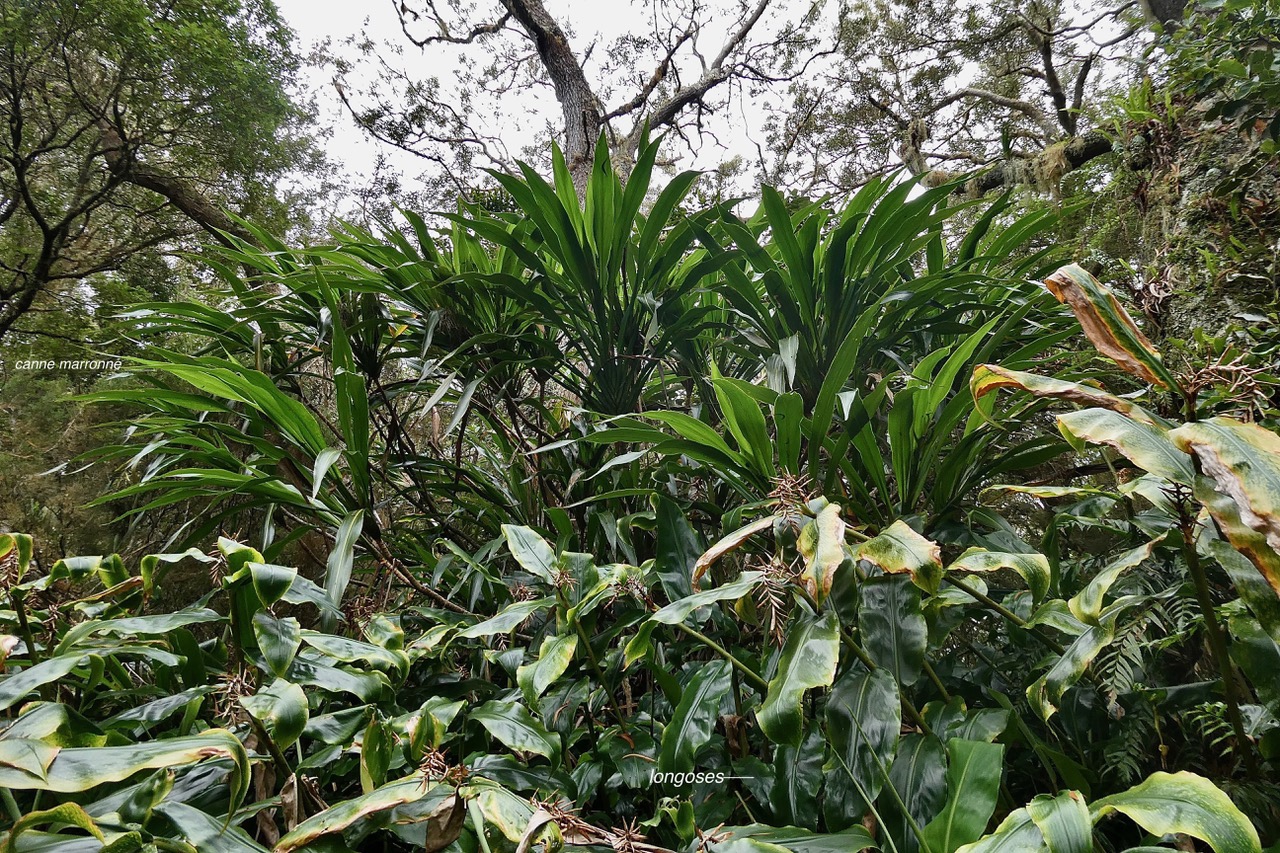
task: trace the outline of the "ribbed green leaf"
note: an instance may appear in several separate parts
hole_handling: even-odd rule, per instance
[[[270,671],[278,677],[285,676],[301,644],[301,631],[299,622],[295,617],[278,618],[264,612],[254,614],[253,625],[255,638]]]
[[[1045,850],[1046,843],[1041,831],[1031,817],[1027,809],[1023,808],[1010,813],[998,827],[995,832],[959,849],[958,853],[1026,853]]]
[[[711,844],[709,849],[717,853],[779,853],[784,850],[793,853],[856,853],[876,846],[874,838],[862,827],[853,827],[837,833],[816,833],[793,827],[775,827],[753,824],[753,825],[723,827],[718,833],[728,836],[726,840]]]
[[[701,666],[696,670],[685,687],[668,723],[663,731],[658,759],[658,770],[662,772],[686,772],[694,769],[694,762],[699,749],[707,743],[715,732],[721,701],[731,687],[731,667],[726,661],[716,660]]]
[[[555,584],[555,552],[541,536],[529,528],[515,525],[503,524],[502,530],[512,555],[521,566],[532,575],[549,584]]]
[[[542,598],[514,602],[493,616],[459,632],[459,638],[476,638],[509,633],[534,614],[554,606],[554,598]]]
[[[923,828],[924,843],[930,853],[950,853],[982,836],[995,807],[1002,775],[1003,745],[953,738],[947,742],[948,764],[946,777],[947,800],[939,814]]]
[[[1091,817],[1083,796],[1078,791],[1065,791],[1055,797],[1044,795],[1037,796],[1026,806],[1026,811],[1038,828],[1050,853],[1093,853],[1093,834]]]
[[[1105,595],[1121,574],[1140,565],[1151,557],[1152,552],[1159,539],[1125,552],[1110,562],[1094,576],[1082,591],[1068,601],[1068,607],[1075,617],[1086,624],[1097,625],[1103,610]]]
[[[1115,617],[1100,619],[1099,624],[1091,626],[1076,638],[1045,675],[1037,680],[1025,690],[1029,702],[1043,720],[1048,720],[1056,711],[1066,690],[1078,681],[1095,658],[1114,639]]]
[[[371,717],[363,733],[360,743],[359,777],[363,793],[369,794],[386,783],[394,747],[394,734],[388,724],[375,712]]]
[[[241,698],[240,702],[248,713],[261,723],[277,746],[282,750],[293,744],[301,734],[308,721],[309,713],[307,698],[300,686],[278,678],[272,684],[252,695]]]
[[[767,476],[772,476],[775,470],[773,444],[768,434],[765,418],[758,404],[731,380],[716,376],[714,369],[712,383],[728,427],[737,442],[740,451],[754,462],[756,470]]]
[[[735,581],[720,587],[702,591],[673,602],[660,609],[641,624],[636,635],[627,645],[624,652],[625,665],[629,665],[647,654],[652,633],[658,624],[679,625],[700,608],[722,601],[736,601],[751,592],[759,583],[763,575],[759,572],[745,572]]]
[[[536,661],[521,665],[517,671],[517,682],[526,700],[531,707],[535,707],[538,699],[546,689],[562,676],[572,662],[578,641],[577,633],[568,633],[557,636],[548,637],[543,640]]]
[[[327,630],[331,630],[338,620],[334,611],[340,608],[353,572],[356,545],[360,538],[364,521],[364,510],[358,509],[347,514],[334,532],[334,544],[327,560],[324,592],[333,609],[322,611],[321,625]]]
[[[770,802],[774,815],[774,822],[787,826],[812,829],[818,826],[818,793],[822,786],[823,776],[823,758],[825,742],[820,729],[813,727],[799,747],[782,744],[775,748],[773,783]]]
[[[249,787],[249,761],[244,747],[236,737],[224,729],[209,729],[199,735],[121,746],[64,749],[58,752],[48,767],[44,779],[35,779],[28,773],[0,764],[0,784],[16,790],[47,790],[59,793],[76,793],[90,790],[101,785],[124,780],[144,770],[194,764],[207,758],[222,757],[231,759],[235,765],[231,780],[231,801],[233,808],[240,804]]]
[[[262,603],[269,607],[281,599],[288,591],[297,575],[296,568],[256,562],[251,562],[248,564],[254,589]]]
[[[762,732],[775,743],[799,746],[803,736],[803,715],[801,703],[807,690],[831,685],[834,680],[839,649],[839,625],[834,613],[829,611],[818,616],[803,616],[789,629],[786,643],[780,654],[776,675],[769,682],[766,698],[757,711],[757,718]]]
[[[1203,777],[1184,771],[1173,773],[1157,772],[1129,790],[1096,801],[1089,806],[1093,823],[1113,812],[1121,812],[1156,837],[1174,833],[1183,833],[1206,842],[1216,853],[1260,853],[1261,845],[1257,831],[1245,816],[1220,789]]]
[[[236,826],[227,827],[218,819],[185,803],[165,801],[156,805],[156,811],[170,820],[189,844],[201,853],[268,853],[267,849],[253,841],[243,830]]]
[[[85,654],[64,654],[23,669],[15,674],[7,675],[0,683],[0,710],[4,710],[23,700],[34,691],[44,685],[56,682],[86,662],[89,656]]]
[[[879,666],[886,668],[902,686],[914,684],[922,670],[927,642],[927,625],[922,612],[920,591],[904,576],[884,575],[870,578],[860,584],[859,629],[863,645],[871,659]]]
[[[854,826],[861,820],[882,789],[896,753],[901,725],[901,706],[897,684],[891,674],[882,668],[872,672],[858,664],[845,672],[833,687],[826,706],[826,724],[831,756],[826,768],[826,783],[823,807],[827,828],[842,829]]]
[[[938,738],[930,735],[909,734],[902,737],[893,763],[889,769],[889,782],[897,793],[896,799],[882,792],[878,807],[887,830],[892,833],[899,850],[913,853],[921,849],[916,837],[896,804],[899,800],[905,804],[912,817],[918,825],[924,826],[938,813],[946,799],[946,750]]]
[[[64,803],[48,809],[27,813],[16,821],[3,838],[2,853],[17,853],[30,848],[19,843],[19,838],[35,827],[48,825],[73,827],[84,830],[99,841],[106,843],[106,837],[93,819],[81,806],[74,803]],[[71,836],[63,836],[70,842]]]
[[[524,706],[517,703],[493,700],[470,712],[469,719],[481,723],[489,733],[507,747],[515,751],[540,755],[556,763],[558,759],[560,748],[558,737],[548,732],[539,721],[535,720]]]

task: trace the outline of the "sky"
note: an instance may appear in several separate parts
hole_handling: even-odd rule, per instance
[[[353,49],[341,47],[345,39],[365,33],[376,42],[385,42],[403,50],[398,63],[423,79],[438,77],[443,88],[451,85],[458,54],[447,49],[420,51],[404,39],[392,0],[370,0],[354,3],[343,0],[276,0],[277,6],[297,35],[300,48],[305,54],[327,39],[332,46],[326,51],[355,56]],[[417,186],[412,179],[424,169],[422,160],[378,142],[356,127],[335,93],[332,70],[310,67],[305,76],[305,84],[316,100],[320,125],[331,129],[326,148],[331,157],[353,181],[369,174],[381,153],[390,166],[404,177],[409,190]],[[606,46],[628,32],[650,32],[653,23],[644,3],[634,0],[545,0],[548,10],[571,31],[571,45],[581,59],[593,43]],[[506,100],[485,129],[503,140],[513,156],[537,140],[540,129],[559,126],[559,106],[550,87],[538,87]],[[762,124],[764,105],[756,101],[739,102],[725,115],[719,116],[718,144],[709,142],[699,154],[687,158],[680,166],[709,169],[736,155],[754,160],[757,141],[748,129]],[[704,52],[715,53],[724,33],[711,31],[705,38]],[[607,107],[630,98],[630,91],[605,97]],[[591,67],[602,59],[602,50],[587,59],[588,78],[594,81]],[[496,0],[479,0],[479,8],[498,7]],[[757,29],[763,32],[770,22],[765,18]],[[680,3],[667,0],[666,6],[673,9]]]

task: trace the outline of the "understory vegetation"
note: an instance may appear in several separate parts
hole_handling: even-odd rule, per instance
[[[1201,363],[1167,364],[1112,293],[1061,253],[1051,236],[1071,207],[970,199],[896,175],[874,180],[837,208],[762,188],[759,205],[690,203],[696,173],[650,182],[658,147],[644,141],[628,178],[619,178],[602,141],[582,197],[561,156],[549,181],[526,167],[483,207],[464,205],[440,229],[411,211],[373,231],[347,225],[321,245],[296,249],[249,225],[211,260],[224,285],[216,300],[138,304],[123,318],[140,355],[88,397],[104,412],[127,412],[114,441],[81,460],[126,471],[96,505],[162,535],[160,553],[41,560],[41,544],[20,533],[0,533],[0,801],[4,851],[337,851],[781,853],[1208,850],[1245,853],[1280,843],[1280,440],[1266,351],[1222,347]]]

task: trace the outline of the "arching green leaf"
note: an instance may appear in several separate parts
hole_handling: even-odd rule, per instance
[[[769,682],[766,699],[757,712],[757,719],[764,734],[776,743],[799,746],[803,736],[803,717],[801,702],[807,690],[830,685],[834,679],[839,649],[839,627],[835,614],[829,611],[817,616],[803,616],[789,630],[787,640],[779,658],[777,673]]]

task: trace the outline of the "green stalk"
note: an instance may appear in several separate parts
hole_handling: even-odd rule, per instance
[[[942,697],[944,702],[949,702],[951,698],[950,693],[946,689],[936,671],[932,666],[927,659],[923,661],[923,669],[925,673]]]
[[[840,624],[839,629],[841,640],[848,645],[858,659],[868,670],[874,672],[879,667],[845,627]],[[932,736],[934,733],[925,721],[921,713],[907,697],[902,693],[900,684],[899,694],[901,703],[908,716],[924,733]],[[816,613],[819,609],[817,603],[805,588],[798,588],[799,592]],[[859,578],[865,581],[865,576],[859,571]]]
[[[747,680],[760,689],[767,692],[769,683],[721,645],[704,634],[681,623],[676,623],[676,627],[692,637],[698,640],[727,661],[735,668],[739,670]]]
[[[1252,741],[1248,736],[1240,709],[1242,698],[1239,694],[1239,684],[1228,651],[1225,635],[1218,620],[1207,577],[1194,545],[1194,521],[1184,507],[1180,505],[1182,544],[1183,553],[1192,577],[1211,652],[1222,679],[1228,718],[1243,753],[1246,769],[1252,779],[1260,778],[1258,765]]]
[[[1179,522],[1182,551],[1192,578],[1210,649],[1223,682],[1223,691],[1229,721],[1243,754],[1246,771],[1252,780],[1261,778],[1253,744],[1247,734],[1240,708],[1244,698],[1240,694],[1235,668],[1230,658],[1225,635],[1218,620],[1207,576],[1195,546],[1195,519],[1189,511],[1184,491],[1178,500]],[[1184,390],[1184,414],[1188,423],[1195,423],[1198,419],[1196,392]],[[1203,475],[1199,456],[1191,453],[1192,465],[1197,476]]]
[[[899,793],[893,785],[887,768],[873,749],[871,754],[883,778],[885,789],[898,807],[909,827],[919,843],[922,850],[926,850],[922,829],[907,808]],[[868,805],[869,810],[875,819],[885,839],[893,849],[893,853],[898,853],[899,849],[889,833],[884,819],[875,807],[874,802],[842,756],[837,753],[832,754],[839,761],[851,781]]]
[[[993,599],[962,581],[948,575],[944,580],[967,594],[972,598],[1003,617],[1018,627],[1029,632],[1043,642],[1060,655],[1065,653],[1066,649],[1054,639],[1042,633],[1037,626],[1032,626],[1020,617]]]
[[[282,785],[293,772],[285,756],[278,746],[270,736],[262,723],[251,715],[249,715],[249,721],[252,728],[259,739],[266,748],[275,766]]]
[[[610,708],[623,732],[629,732],[629,727],[626,719],[618,705],[612,691],[607,683],[605,675],[588,637],[580,623],[575,620],[574,627],[581,643],[585,649],[588,660],[594,673],[599,680],[604,691]]]
[[[7,788],[0,787],[0,801],[3,801],[5,807],[11,819],[15,823],[21,819],[22,814],[11,791]]]
[[[491,849],[484,831],[485,824],[484,817],[477,799],[470,799],[467,803],[468,812],[471,819],[476,836],[478,844],[482,853],[491,853]]]
[[[842,625],[839,630],[842,641],[848,645],[862,664],[869,670],[873,672],[879,668],[857,641]],[[921,713],[907,697],[902,692],[899,684],[899,696],[901,703],[909,718],[927,735],[934,736],[934,732],[924,719]]]
[[[36,646],[25,608],[23,592],[15,589],[12,593],[11,598],[18,621],[21,634],[27,648],[27,652],[33,665],[41,662],[42,657]]]

